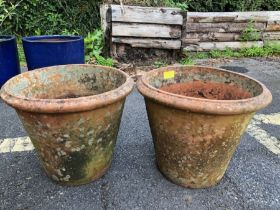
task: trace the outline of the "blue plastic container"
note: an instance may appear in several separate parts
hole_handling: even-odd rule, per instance
[[[36,36],[26,37],[22,38],[23,46],[28,68],[28,70],[31,70],[39,68],[58,65],[75,64],[85,64],[84,45],[84,37],[78,36],[48,35],[50,36]]]
[[[15,36],[0,36],[0,87],[8,80],[14,76],[20,73],[20,68],[18,56],[16,40]]]

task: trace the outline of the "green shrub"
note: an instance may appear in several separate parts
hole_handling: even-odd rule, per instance
[[[257,41],[261,39],[261,33],[256,29],[254,25],[254,21],[250,21],[245,29],[242,31],[241,38],[242,41]]]
[[[50,1],[48,0],[8,0],[6,1],[0,0],[0,34],[15,34],[25,36],[25,35],[44,34],[62,34],[66,32],[71,33],[87,34],[88,31],[99,27],[100,22],[99,11],[99,5],[101,0],[94,1],[90,0],[54,0]],[[7,11],[11,14],[3,20],[3,14],[7,13]]]
[[[65,34],[66,32],[71,34],[76,33],[86,35],[88,32],[100,27],[100,22],[99,5],[103,2],[113,2],[118,3],[118,0],[109,0],[105,1],[99,0],[19,0],[0,0],[0,34],[16,34],[21,36],[39,34]],[[280,0],[226,0],[124,0],[124,4],[130,4],[148,6],[157,6],[178,7],[184,10],[203,12],[224,11],[243,11],[266,10],[280,10]]]
[[[86,62],[89,63],[95,63],[99,65],[108,66],[112,66],[115,64],[114,63],[113,59],[109,58],[105,58],[101,55],[103,47],[104,47],[104,35],[101,29],[97,29],[92,33],[88,33],[84,40],[85,44],[85,52]]]
[[[183,7],[184,10],[202,12],[216,12],[237,11],[254,11],[263,10],[270,11],[275,10],[275,11],[280,9],[280,0],[123,0],[124,3],[127,4],[147,6],[162,6]],[[105,2],[119,2],[119,0],[109,0]]]
[[[227,0],[189,0],[191,1],[187,1],[188,3],[188,10],[190,11],[205,12],[212,12],[243,11],[271,11],[276,11],[280,9],[280,0]],[[176,2],[186,2],[185,0],[173,0]]]

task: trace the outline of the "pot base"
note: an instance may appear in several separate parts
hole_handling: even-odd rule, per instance
[[[179,179],[172,177],[171,177],[163,171],[160,167],[156,161],[156,164],[157,168],[164,177],[170,182],[176,185],[178,185],[185,188],[196,189],[203,189],[210,188],[219,184],[219,183],[223,178],[223,176],[215,182],[211,183],[208,183],[204,185],[201,185],[201,183],[196,184],[192,183],[189,182],[188,179],[185,179],[185,181],[180,181]]]
[[[49,179],[55,183],[62,186],[67,186],[72,187],[70,186],[74,187],[88,184],[92,182],[96,181],[104,176],[109,169],[111,165],[112,161],[112,159],[109,164],[102,170],[101,169],[100,173],[89,179],[83,181],[69,182],[62,182],[54,180],[52,177],[48,175]]]

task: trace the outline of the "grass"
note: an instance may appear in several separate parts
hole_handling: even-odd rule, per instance
[[[28,65],[26,63],[26,61],[23,48],[21,40],[17,40],[18,55],[19,55],[20,66],[24,66]]]
[[[201,59],[222,58],[231,58],[252,57],[263,57],[276,56],[280,56],[280,42],[270,42],[263,47],[259,47],[255,46],[248,48],[243,48],[237,51],[238,50],[233,50],[229,48],[227,48],[224,50],[213,50],[209,52],[199,52],[191,54],[191,53],[187,55],[182,59],[179,62],[180,64],[185,65],[194,65],[196,64],[196,60]],[[154,66],[158,67],[163,67],[169,65],[163,61],[157,60],[154,64]]]
[[[180,64],[185,65],[194,65],[197,63],[194,61],[195,60],[190,57],[187,57],[183,59],[180,61]]]
[[[153,65],[157,68],[159,68],[169,65],[164,61],[156,60],[158,61],[155,61]]]
[[[224,50],[213,50],[209,52],[205,53],[206,52],[200,53],[190,54],[185,57],[180,63],[186,65],[195,64],[195,60],[199,59],[220,58],[230,58],[251,57],[261,57],[276,56],[280,56],[280,43],[278,42],[270,42],[263,47],[259,47],[255,46],[248,48],[243,48],[237,51],[229,48],[227,48]]]

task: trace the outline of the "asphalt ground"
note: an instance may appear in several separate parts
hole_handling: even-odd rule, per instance
[[[154,150],[143,98],[135,89],[127,99],[125,107],[112,166],[105,176],[90,184],[77,187],[63,187],[55,184],[47,178],[39,163],[35,151],[15,152],[0,153],[0,209],[117,209],[121,210],[144,209],[192,209],[196,210],[211,209],[265,209],[280,209],[280,156],[277,149],[272,152],[266,144],[272,138],[280,144],[280,126],[277,122],[269,123],[258,122],[258,127],[269,136],[248,132],[244,135],[224,177],[220,183],[212,188],[195,190],[177,186],[166,180],[156,167]],[[272,91],[274,99],[272,104],[261,113],[267,115],[280,113],[280,66],[280,62],[252,59],[242,59],[220,64],[214,64],[218,66],[234,66],[234,70],[236,66],[244,67],[248,70],[246,74],[261,81]],[[14,138],[27,136],[14,110],[0,101],[0,144],[7,138]]]

